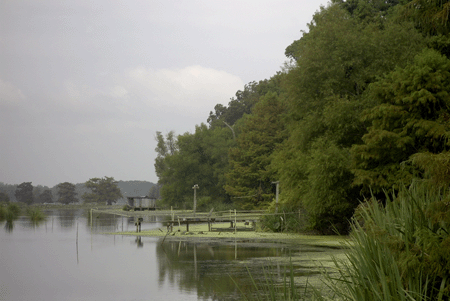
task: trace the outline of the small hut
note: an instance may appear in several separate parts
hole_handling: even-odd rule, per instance
[[[146,210],[155,210],[156,208],[156,199],[147,197],[148,196],[134,196],[132,197],[127,197],[128,201],[128,206],[133,210],[141,210],[139,211]]]

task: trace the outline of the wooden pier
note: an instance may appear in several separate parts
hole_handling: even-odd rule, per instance
[[[186,225],[186,232],[189,232],[189,225],[196,224],[208,224],[208,231],[230,231],[255,230],[256,223],[259,219],[260,215],[256,214],[253,212],[239,212],[239,215],[237,215],[236,211],[220,215],[213,215],[211,210],[208,215],[198,216],[177,216],[177,218],[172,214],[172,219],[165,222],[167,226],[169,232],[173,232],[173,227],[177,225],[179,226]],[[214,228],[214,223],[230,223],[230,228],[225,228],[222,227],[218,228]],[[251,226],[237,229],[237,223],[244,223],[245,226]]]

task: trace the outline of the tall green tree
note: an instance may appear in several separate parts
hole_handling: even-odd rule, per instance
[[[113,177],[105,177],[103,178],[92,178],[88,180],[85,184],[86,188],[90,189],[92,193],[85,193],[81,196],[83,200],[88,203],[106,203],[107,205],[111,205],[119,199],[123,197],[122,193]]]
[[[68,182],[64,182],[57,185],[58,191],[58,202],[63,203],[61,204],[66,204],[78,202],[77,195],[75,191],[76,186],[73,184]]]
[[[362,137],[366,130],[366,125],[359,117],[363,110],[372,107],[373,103],[367,102],[364,96],[368,85],[384,74],[391,71],[397,66],[406,66],[425,45],[424,37],[409,23],[394,22],[390,18],[390,9],[381,8],[383,12],[375,13],[377,1],[372,1],[370,14],[363,16],[365,1],[338,1],[316,13],[309,25],[309,31],[286,49],[286,55],[295,61],[295,65],[288,71],[286,88],[289,94],[289,136],[273,157],[272,165],[277,172],[281,187],[281,200],[289,205],[294,204],[305,209],[312,228],[325,232],[341,224],[350,217],[357,203],[359,186],[355,186],[350,149],[353,144],[360,144]],[[353,10],[346,6],[355,3]]]
[[[40,202],[43,203],[53,203],[53,195],[50,189],[45,189],[39,196]]]
[[[160,180],[167,169],[167,163],[165,163],[165,158],[173,155],[177,152],[178,148],[177,144],[177,140],[173,131],[171,131],[164,136],[161,132],[157,131],[155,139],[157,142],[157,146],[155,150],[157,154],[154,165],[156,174]]]
[[[33,193],[33,189],[32,182],[24,182],[19,185],[18,185],[16,190],[15,192],[15,196],[18,202],[22,202],[28,204],[26,205],[30,205],[34,202]]]
[[[158,174],[159,179],[158,183],[162,185],[161,192],[162,198],[168,205],[183,206],[192,204],[193,193],[192,189],[193,185],[197,184],[201,187],[197,194],[200,197],[204,196],[220,202],[228,201],[223,186],[225,183],[224,173],[228,165],[228,159],[227,155],[229,147],[234,143],[230,129],[221,127],[208,128],[206,124],[196,125],[195,133],[187,133],[178,136],[176,141],[177,149],[174,153],[165,156],[161,162],[165,167],[164,171]]]
[[[425,0],[414,0],[404,4],[403,17],[414,21],[416,27],[425,34],[430,35],[448,35],[450,31],[449,15],[450,9],[450,1],[446,0],[433,1]]]
[[[262,80],[258,82],[253,81],[246,85],[245,86],[243,91],[239,90],[226,106],[219,104],[215,105],[214,112],[211,111],[207,121],[210,127],[219,127],[232,126],[246,114],[250,114],[253,107],[259,100],[259,98],[263,96],[270,91],[279,94],[281,93],[281,83],[285,75],[284,73],[280,72],[268,79]]]
[[[436,51],[428,49],[417,55],[413,63],[404,68],[398,68],[376,83],[372,85],[368,94],[368,99],[377,105],[364,113],[363,120],[370,124],[368,131],[363,137],[363,144],[355,145],[352,149],[355,162],[355,183],[364,185],[377,192],[391,188],[398,189],[402,186],[409,185],[414,177],[422,177],[422,170],[412,163],[412,158],[420,158],[424,159],[424,155],[431,156],[449,151],[450,125],[450,60]]]
[[[239,128],[240,135],[238,136],[236,146],[229,150],[230,169],[226,176],[227,179],[225,189],[229,195],[234,196],[234,203],[241,208],[246,209],[261,208],[269,203],[274,196],[272,182],[277,180],[273,171],[269,168],[271,160],[271,155],[277,146],[286,138],[284,117],[286,112],[286,104],[283,97],[279,97],[276,92],[268,92],[265,96],[260,98],[259,102],[253,108],[252,113],[243,119]]]

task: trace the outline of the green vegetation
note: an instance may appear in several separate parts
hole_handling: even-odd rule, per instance
[[[118,186],[118,182],[115,181],[113,177],[105,177],[103,178],[92,178],[88,180],[85,184],[86,188],[90,189],[91,191],[90,193],[86,193],[82,195],[83,200],[87,203],[101,203],[111,205],[119,199],[123,197],[121,191]]]
[[[266,227],[278,231],[314,231],[321,233],[348,232],[350,220],[360,200],[372,193],[383,199],[385,190],[397,192],[399,187],[410,184],[413,179],[437,179],[437,171],[431,171],[429,166],[449,166],[450,117],[449,113],[450,61],[450,37],[445,13],[450,5],[445,1],[432,4],[426,1],[398,1],[334,0],[326,7],[321,7],[313,17],[302,37],[287,47],[285,53],[289,61],[283,70],[269,79],[248,84],[232,98],[227,106],[217,104],[207,119],[208,124],[197,125],[194,133],[174,134],[157,132],[157,157],[154,164],[161,188],[162,204],[182,209],[191,208],[193,199],[192,186],[199,184],[198,196],[206,210],[220,203],[239,209],[263,209],[274,212],[275,182],[280,182],[280,204],[290,213],[302,211],[302,221],[285,223],[285,228],[277,221],[267,219]],[[448,174],[443,167],[439,172],[442,179]]]
[[[46,219],[46,217],[44,213],[38,208],[34,207],[31,207],[27,209],[26,212],[32,222],[36,223],[42,221]]]
[[[449,1],[402,0],[398,1],[334,0],[326,7],[321,7],[313,17],[302,37],[287,47],[285,53],[289,61],[283,70],[267,80],[250,83],[232,99],[227,106],[217,105],[205,123],[196,127],[195,133],[157,135],[158,146],[155,167],[161,186],[162,203],[180,208],[190,208],[193,197],[192,186],[199,184],[197,194],[205,211],[218,202],[240,209],[262,209],[275,213],[275,182],[280,182],[278,212],[286,215],[268,215],[262,219],[264,228],[277,232],[295,231],[327,234],[352,232],[355,243],[347,262],[335,262],[341,274],[340,281],[329,281],[337,297],[347,300],[449,300],[449,259],[444,250],[448,250],[448,190],[450,183],[450,27],[448,20]]]
[[[76,197],[77,193],[75,191],[75,185],[71,183],[67,182],[62,183],[58,184],[58,202],[65,204],[75,203],[79,201]]]
[[[33,195],[32,190],[33,192],[33,187],[31,182],[25,182],[17,186],[17,188],[15,192],[15,196],[18,202],[20,202],[24,203],[28,205],[32,204],[34,201]]]
[[[11,223],[19,217],[21,211],[21,207],[16,203],[8,203],[6,206],[2,204],[0,204],[0,221],[6,220],[9,223]]]
[[[450,300],[450,284],[448,280],[450,273],[450,255],[448,251],[450,246],[450,211],[448,207],[448,202],[450,195],[447,191],[430,191],[426,186],[414,184],[410,189],[402,188],[397,197],[387,195],[386,205],[384,206],[374,198],[360,206],[352,224],[352,236],[353,245],[347,255],[347,260],[343,261],[334,260],[339,276],[328,276],[326,282],[339,300]]]

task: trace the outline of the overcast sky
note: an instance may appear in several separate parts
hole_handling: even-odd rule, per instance
[[[176,1],[46,0],[1,0],[0,8],[0,182],[11,184],[32,182],[34,186],[41,185],[53,186],[61,182],[82,183],[94,177],[112,176],[117,180],[144,180],[156,183],[157,179],[154,169],[156,130],[165,133],[173,130],[178,134],[194,131],[196,124],[204,123],[216,104],[228,104],[231,97],[247,83],[270,78],[278,71],[286,60],[284,53],[286,47],[299,38],[320,6],[328,4],[326,0],[268,1],[229,0],[225,1]]]

